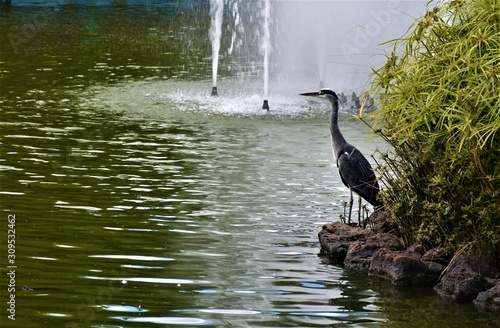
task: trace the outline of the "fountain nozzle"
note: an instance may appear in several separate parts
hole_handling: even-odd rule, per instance
[[[215,85],[212,89],[211,96],[213,97],[217,97],[218,95],[217,87]]]
[[[263,103],[262,109],[269,111],[270,107],[269,109],[269,105],[268,100],[264,100]]]

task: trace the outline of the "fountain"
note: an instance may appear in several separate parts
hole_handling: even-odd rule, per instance
[[[319,90],[323,89],[325,86],[324,82],[325,78],[326,65],[327,51],[327,39],[328,41],[326,30],[320,29],[317,33],[317,39],[316,41],[317,45],[316,56],[318,73],[319,83]]]
[[[229,89],[224,91],[224,95],[230,98],[247,96],[255,102],[254,109],[270,110],[269,91],[273,91],[273,110],[280,102],[280,96],[291,96],[296,89],[326,87],[341,91],[358,92],[365,88],[366,81],[371,71],[370,67],[377,67],[384,56],[374,56],[378,42],[383,41],[389,34],[393,33],[391,20],[400,17],[399,4],[380,4],[373,2],[360,4],[357,11],[352,11],[352,6],[326,1],[278,1],[266,0],[254,1],[232,0],[210,0],[210,28],[209,35],[212,47],[212,72],[213,86],[210,93],[214,97],[218,95],[218,68],[223,68],[231,77]],[[357,29],[352,20],[354,14],[365,28]],[[310,5],[313,2],[321,6]],[[331,19],[333,12],[336,19]]]
[[[264,82],[264,99],[262,109],[269,110],[268,95],[269,70],[269,53],[271,45],[270,44],[270,14],[271,8],[270,0],[264,0],[263,11],[264,24],[262,48],[263,52]]]
[[[213,86],[211,96],[218,96],[217,85],[217,80],[218,64],[220,45],[221,41],[224,0],[210,0],[210,10],[211,22],[209,35],[212,43],[212,70]]]

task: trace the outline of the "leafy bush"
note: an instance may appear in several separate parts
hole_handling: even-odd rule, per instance
[[[417,20],[402,38],[391,41],[393,50],[384,66],[374,72],[373,93],[380,95],[381,110],[375,112],[375,129],[394,147],[390,152],[383,154],[379,169],[385,187],[381,194],[405,243],[419,242],[424,249],[442,247],[452,254],[461,249],[498,258],[500,242],[499,220],[500,214],[500,5],[498,0],[450,0],[429,3],[427,13]]]

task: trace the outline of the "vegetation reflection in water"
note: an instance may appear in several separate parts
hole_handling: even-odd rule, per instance
[[[1,196],[2,216],[16,215],[16,322],[7,319],[5,312],[0,318],[2,327],[84,327],[231,326],[242,327],[361,326],[430,327],[494,325],[495,318],[478,312],[470,306],[444,303],[427,289],[409,293],[394,290],[388,283],[349,271],[318,256],[317,233],[323,223],[338,218],[349,195],[333,170],[325,109],[288,95],[277,96],[271,114],[263,114],[255,94],[260,82],[249,81],[250,91],[242,94],[238,85],[223,68],[226,96],[216,100],[208,98],[210,70],[206,37],[209,20],[191,19],[203,16],[203,1],[195,2],[180,15],[177,10],[143,10],[139,7],[70,5],[68,1],[49,13],[48,20],[16,53],[12,47],[2,47]],[[2,45],[9,44],[8,34],[17,32],[41,7],[14,5],[2,13],[0,37]],[[368,155],[381,142],[377,139],[368,140],[367,128],[344,116],[342,131]],[[166,35],[169,43],[156,43]]]

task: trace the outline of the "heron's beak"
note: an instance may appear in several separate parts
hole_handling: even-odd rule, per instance
[[[306,93],[302,93],[299,95],[304,96],[315,97],[319,97],[321,96],[319,92],[310,92]]]

